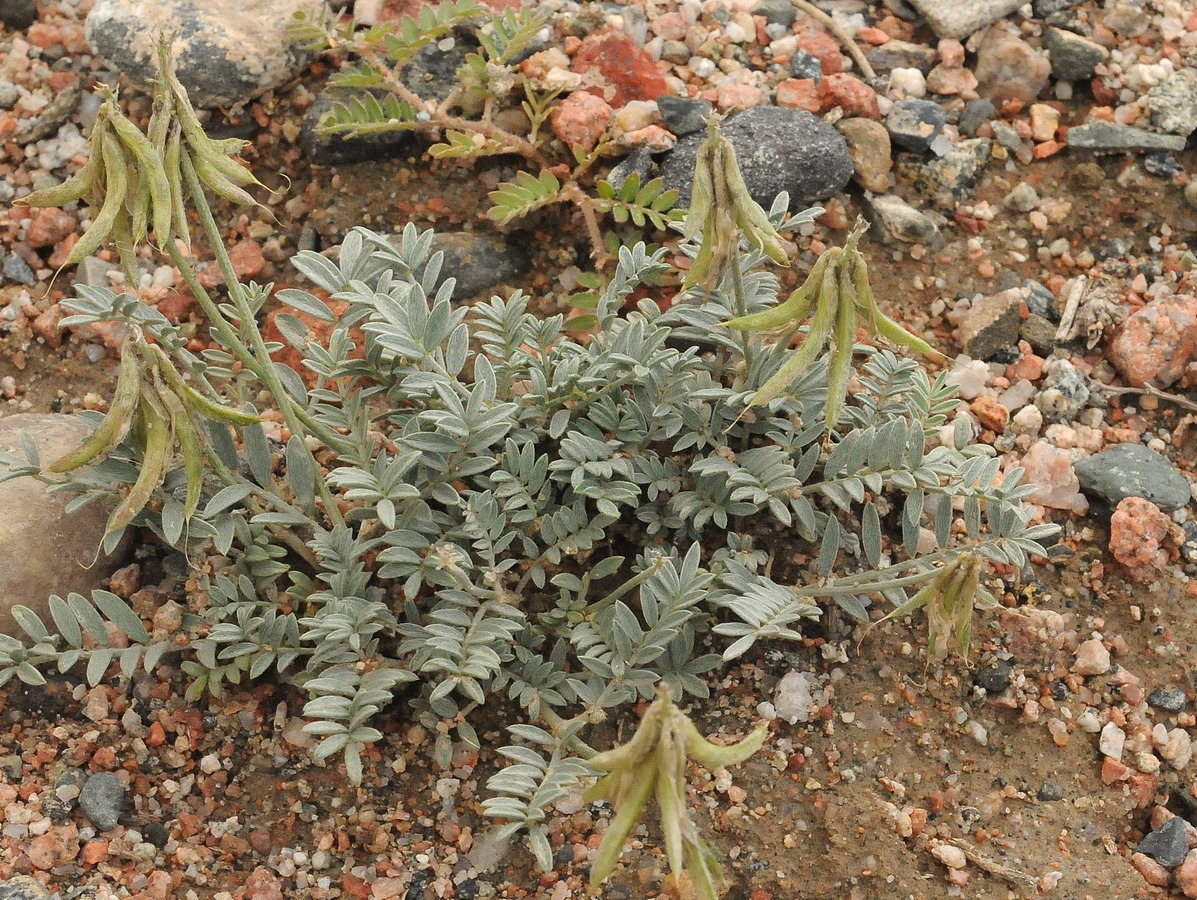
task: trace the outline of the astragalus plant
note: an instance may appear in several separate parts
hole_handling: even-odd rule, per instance
[[[681,278],[664,252],[626,245],[594,306],[595,331],[584,343],[568,337],[563,315],[538,316],[524,293],[461,307],[428,233],[409,225],[396,237],[355,228],[331,257],[302,251],[292,261],[300,274],[343,305],[339,316],[311,290],[236,283],[191,153],[171,165],[172,127],[159,155],[174,198],[187,194],[228,285],[222,298],[207,294],[175,233],[157,235],[208,316],[210,349],[193,356],[176,328],[138,299],[91,286],[69,303],[75,322],[119,319],[131,327],[138,391],[113,403],[125,420],[77,457],[46,469],[29,441],[25,459],[8,457],[9,476],[34,475],[90,498],[140,492],[110,533],[143,526],[185,553],[198,572],[181,634],[155,634],[112,592],[50,600],[55,635],[27,609],[16,612],[27,638],[0,635],[0,681],[41,682],[43,668],[82,665],[94,685],[114,663],[127,673],[170,658],[191,677],[190,697],[274,672],[303,690],[317,758],[341,757],[353,782],[373,777],[361,750],[382,738],[375,721],[397,703],[436,733],[435,757],[448,767],[455,740],[479,746],[474,715],[484,706],[507,716],[514,742],[496,751],[512,763],[491,778],[487,812],[502,820],[500,838],[524,830],[541,865],[552,865],[547,829],[555,799],[591,774],[587,728],[656,695],[707,697],[706,674],[764,642],[792,641],[833,602],[863,621],[879,596],[900,609],[958,559],[969,559],[969,590],[979,590],[980,559],[1021,568],[1052,529],[1030,526],[1018,469],[1004,473],[963,416],[948,428],[956,402],[947,382],[885,349],[841,347],[851,365],[837,418],[828,422],[828,365],[824,356],[753,406],[793,351],[759,330],[731,331],[726,322],[777,308],[779,287],[762,250],[722,236],[720,275],[665,312],[653,298],[654,285]],[[670,856],[714,879],[711,857],[683,816],[682,754],[717,763],[671,706],[653,726],[670,780],[612,780],[594,794],[623,802],[656,784]],[[279,304],[278,329],[300,355],[306,378],[273,361],[256,319],[268,303]],[[649,756],[639,747],[596,760],[612,773]],[[783,195],[753,228],[778,228],[788,201]],[[159,86],[172,95],[173,117],[186,116],[172,79]],[[105,619],[128,634],[128,647],[113,647]],[[682,248],[700,258],[701,227]],[[264,428],[259,416],[281,421],[289,433]],[[312,321],[328,323],[326,339],[313,333]]]

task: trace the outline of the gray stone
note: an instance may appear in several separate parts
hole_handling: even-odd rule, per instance
[[[85,594],[101,586],[109,574],[123,562],[124,551],[96,560],[111,504],[96,501],[66,516],[65,507],[71,495],[61,493],[50,495],[43,484],[28,476],[0,483],[0,633],[20,633],[10,612],[13,605],[26,605],[48,622],[48,596],[54,594],[65,597],[71,591]],[[24,459],[20,435],[27,432],[37,445],[43,465],[74,449],[91,431],[80,418],[64,415],[18,414],[0,418],[0,450]]]
[[[1014,12],[1023,5],[1024,0],[909,0],[910,4],[921,13],[938,37],[962,39],[973,33]]]
[[[816,84],[820,83],[823,75],[821,62],[816,56],[802,49],[797,49],[791,55],[789,65],[792,76],[798,79],[809,79]]]
[[[991,120],[996,113],[996,105],[989,99],[982,98],[977,100],[969,101],[961,112],[958,123],[961,133],[971,135],[983,124]]]
[[[1152,88],[1146,96],[1146,103],[1152,113],[1152,123],[1162,131],[1187,137],[1197,128],[1197,72],[1187,67],[1173,73],[1168,79]]]
[[[1110,54],[1106,48],[1075,33],[1062,29],[1048,27],[1044,33],[1043,42],[1048,51],[1053,76],[1058,80],[1070,82],[1085,81],[1093,77],[1096,66],[1108,59]]]
[[[1052,802],[1060,800],[1063,796],[1063,792],[1060,786],[1054,782],[1048,781],[1041,787],[1035,798],[1041,802]]]
[[[1059,358],[1050,358],[1044,365],[1045,376],[1039,393],[1035,398],[1035,404],[1048,422],[1073,422],[1087,404],[1091,393],[1086,379],[1069,360]]]
[[[873,216],[874,223],[878,225],[887,236],[904,242],[926,244],[936,248],[943,244],[943,239],[936,224],[923,213],[891,193],[870,198],[867,202]]]
[[[1021,324],[1019,336],[1030,344],[1035,353],[1043,357],[1050,356],[1055,347],[1055,335],[1057,331],[1057,325],[1041,315],[1031,313]]]
[[[21,875],[16,875],[7,879],[0,881],[0,900],[52,900],[53,895],[39,882],[29,876]]]
[[[925,75],[935,67],[937,54],[934,48],[926,45],[897,40],[891,40],[867,51],[866,57],[875,70],[883,72],[898,68],[917,68]]]
[[[773,107],[757,107],[726,119],[721,131],[733,144],[749,192],[756,201],[768,209],[779,192],[788,190],[791,210],[800,210],[814,201],[830,196],[844,187],[853,173],[853,165],[844,139],[830,124],[806,111]],[[662,164],[660,173],[667,186],[679,190],[679,204],[684,207],[689,204],[693,172],[698,149],[706,136],[694,134],[681,139]]]
[[[1115,152],[1130,150],[1167,150],[1180,151],[1185,148],[1186,138],[1177,135],[1153,133],[1140,128],[1103,121],[1098,121],[1071,127],[1068,132],[1067,145],[1073,148]]]
[[[118,824],[125,800],[126,788],[117,776],[110,772],[100,772],[89,777],[81,790],[78,800],[80,809],[90,822],[101,832],[109,830]]]
[[[111,284],[109,275],[120,271],[120,266],[93,256],[89,256],[82,261],[76,269],[74,279],[76,285],[110,288]]]
[[[364,162],[374,162],[407,155],[415,143],[415,137],[409,129],[358,135],[343,133],[326,133],[319,130],[319,125],[339,103],[347,103],[362,95],[361,91],[333,87],[323,90],[305,113],[300,132],[300,145],[311,163],[318,165],[343,165]],[[381,91],[378,96],[381,101],[384,95]]]
[[[5,280],[28,286],[33,286],[38,282],[33,270],[22,257],[14,253],[5,258],[2,271]]]
[[[762,15],[769,24],[776,24],[788,29],[792,26],[797,16],[797,12],[790,0],[761,0],[752,11],[754,15]]]
[[[1179,815],[1168,820],[1144,837],[1136,850],[1149,856],[1165,867],[1172,868],[1179,866],[1184,860],[1188,852],[1185,822]]]
[[[0,22],[13,29],[22,30],[27,28],[37,20],[38,13],[36,0],[0,0]]]
[[[657,99],[658,109],[666,126],[677,138],[700,132],[705,133],[708,118],[713,108],[710,102],[689,98],[680,98],[664,95]]]
[[[85,22],[86,37],[93,50],[144,90],[152,86],[156,75],[156,38],[162,32],[176,32],[174,47],[178,76],[196,107],[221,107],[237,105],[286,82],[307,64],[312,54],[288,43],[286,32],[297,11],[314,16],[321,5],[315,0],[157,0],[153,4],[134,0],[97,0]]]
[[[964,351],[974,359],[985,360],[1016,343],[1019,335],[1021,298],[1019,290],[1015,288],[976,300],[965,314],[959,325],[959,338]]]
[[[1165,688],[1157,687],[1150,692],[1147,697],[1147,702],[1151,707],[1166,712],[1176,713],[1182,711],[1188,703],[1185,689],[1178,687]]]
[[[1034,209],[1040,201],[1040,197],[1036,191],[1029,183],[1020,181],[1002,200],[1003,205],[1007,208],[1017,212],[1027,213]]]
[[[1076,462],[1074,468],[1083,491],[1100,497],[1113,506],[1128,497],[1140,497],[1167,511],[1177,510],[1187,505],[1191,498],[1189,483],[1162,455],[1140,444],[1124,442],[1086,459]]]
[[[1077,0],[1033,0],[1032,6],[1034,13],[1037,17],[1044,18],[1053,14],[1061,12],[1067,9],[1079,1]]]
[[[896,102],[886,117],[885,126],[892,142],[906,149],[918,152],[926,152],[940,133],[947,120],[947,112],[936,102],[918,99],[909,99]]]
[[[610,170],[606,179],[618,192],[633,173],[638,176],[640,185],[646,184],[651,178],[653,162],[650,150],[646,145],[640,144],[631,153]]]
[[[467,299],[508,279],[513,278],[525,271],[531,262],[525,245],[501,237],[465,232],[436,234],[432,243],[433,252],[440,251],[446,254],[441,277],[454,276],[456,281],[452,297],[456,300]]]
[[[979,670],[974,677],[974,683],[982,688],[989,694],[999,694],[1011,685],[1013,673],[1013,664],[1011,660],[1003,659],[997,659],[987,666]]]
[[[918,166],[914,180],[914,188],[932,204],[941,208],[952,211],[961,203],[969,200],[972,192],[991,156],[992,144],[987,138],[972,138],[960,142],[940,157]]]

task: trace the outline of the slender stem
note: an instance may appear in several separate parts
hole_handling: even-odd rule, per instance
[[[318,432],[325,429],[313,429],[298,414],[296,405],[285,389],[270,357],[248,301],[245,289],[238,280],[229,256],[198,177],[188,155],[184,153],[181,157],[181,167],[190,193],[217,262],[225,278],[227,288],[241,320],[241,331],[250,343],[250,359],[245,362],[271,392],[288,428],[295,434],[301,435],[314,430]],[[323,477],[317,475],[315,483],[329,519],[335,525],[345,524],[339,508]],[[232,337],[227,346],[245,351],[241,344],[242,336],[233,331],[232,327],[208,297],[210,309],[203,307],[207,315],[217,314],[215,321],[223,324],[222,337],[227,333]],[[318,474],[321,467],[311,451],[307,449]]]

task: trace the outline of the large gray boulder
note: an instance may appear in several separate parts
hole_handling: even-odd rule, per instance
[[[111,506],[98,501],[67,515],[64,509],[71,498],[66,493],[49,494],[45,485],[29,476],[0,483],[0,632],[24,638],[10,611],[15,604],[30,607],[50,624],[48,598],[52,594],[63,596],[72,591],[88,595],[92,589],[101,587],[106,578],[123,562],[124,551],[110,556],[97,555]],[[0,451],[23,457],[20,434],[28,433],[36,443],[44,465],[75,448],[91,432],[86,424],[76,417],[67,415],[19,414],[0,418]]]
[[[154,0],[96,0],[85,22],[86,37],[95,52],[144,90],[152,86],[156,76],[156,42],[160,34],[173,34],[177,73],[193,104],[200,107],[225,107],[240,104],[287,81],[305,66],[312,56],[289,42],[286,31],[298,11],[313,16],[320,7],[319,0]]]

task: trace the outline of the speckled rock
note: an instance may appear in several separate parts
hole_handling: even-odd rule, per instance
[[[100,831],[107,831],[117,825],[124,805],[126,790],[125,786],[117,776],[110,772],[100,772],[89,777],[83,787],[78,798],[79,807],[90,822]]]
[[[1093,76],[1096,66],[1104,62],[1110,54],[1108,49],[1075,33],[1062,29],[1048,27],[1044,33],[1043,42],[1048,51],[1052,74],[1057,80],[1071,82],[1085,81]]]
[[[890,138],[884,126],[872,119],[856,117],[841,120],[834,125],[847,142],[848,150],[854,166],[854,180],[867,190],[882,193],[889,190],[888,174],[892,168],[892,160]]]
[[[1097,121],[1082,125],[1074,126],[1068,132],[1067,143],[1069,147],[1099,151],[1119,152],[1129,150],[1168,150],[1179,151],[1184,149],[1186,144],[1185,138],[1177,135],[1156,133],[1132,126],[1103,121]]]
[[[990,158],[992,142],[983,138],[974,138],[961,141],[940,157],[920,165],[915,174],[914,188],[935,206],[954,212],[957,205],[970,199],[972,192]]]
[[[0,900],[52,900],[52,894],[38,881],[28,876],[22,875],[15,875],[0,882]]]
[[[907,99],[895,103],[885,119],[885,126],[893,143],[903,148],[917,152],[926,152],[940,132],[947,120],[947,113],[940,104],[930,101],[915,99]]]
[[[1044,365],[1044,379],[1039,393],[1035,399],[1035,403],[1048,422],[1073,422],[1089,401],[1090,393],[1087,380],[1070,361],[1060,358],[1051,358]]]
[[[1147,104],[1152,113],[1152,123],[1162,131],[1188,137],[1197,127],[1197,72],[1186,67],[1175,72],[1166,80],[1149,91],[1146,98]]]
[[[1014,99],[1028,104],[1036,98],[1046,85],[1051,71],[1051,65],[1047,59],[1023,40],[999,25],[989,29],[980,45],[975,73],[978,83],[977,93],[998,103]]]
[[[746,183],[753,198],[767,209],[781,190],[789,191],[791,210],[796,211],[843,188],[852,175],[853,165],[844,139],[832,126],[807,111],[772,107],[758,107],[728,118],[722,126],[722,132],[733,144]],[[679,206],[688,206],[697,151],[706,135],[699,133],[683,137],[663,161],[660,174],[666,185],[679,191]]]
[[[910,5],[921,13],[939,37],[963,38],[1012,13],[1023,5],[1022,0],[910,0]]]
[[[1179,509],[1187,505],[1192,500],[1189,483],[1164,456],[1138,443],[1125,443],[1116,445],[1089,458],[1076,462],[1075,467],[1082,489],[1087,493],[1099,497],[1113,506],[1128,497],[1141,497],[1168,511]]]
[[[44,485],[32,478],[24,477],[0,483],[0,632],[20,633],[10,612],[13,605],[25,605],[48,620],[48,596],[54,594],[64,596],[71,591],[87,594],[94,588],[100,587],[109,574],[123,562],[123,553],[95,560],[111,506],[101,502],[89,504],[67,516],[64,510],[70,496],[63,494],[49,495]],[[0,418],[0,450],[22,457],[20,432],[27,432],[35,441],[44,465],[76,447],[91,432],[83,421],[73,416],[59,415],[19,414]]]
[[[1137,311],[1126,320],[1110,349],[1110,360],[1130,385],[1140,388],[1149,383],[1166,388],[1179,379],[1197,357],[1197,297],[1181,294],[1152,301]]]
[[[680,98],[664,95],[657,99],[658,109],[665,124],[672,133],[679,137],[699,132],[705,132],[707,119],[713,108],[712,104],[706,101],[692,98]]]
[[[1139,497],[1127,497],[1118,504],[1111,516],[1109,546],[1113,557],[1125,567],[1123,571],[1129,580],[1141,583],[1157,580],[1168,567],[1169,555],[1165,545],[1183,540],[1183,533],[1167,514],[1154,504]]]
[[[156,71],[155,39],[160,32],[177,32],[174,47],[178,76],[195,106],[222,107],[240,104],[289,80],[306,64],[312,55],[288,44],[285,31],[297,12],[314,14],[321,6],[314,0],[158,0],[152,4],[136,0],[96,0],[86,20],[86,38],[97,54],[144,89],[152,85]]]
[[[944,240],[936,224],[926,215],[893,194],[883,194],[866,199],[866,211],[872,213],[870,217],[887,237],[910,243],[921,243],[937,248],[943,244]]]

